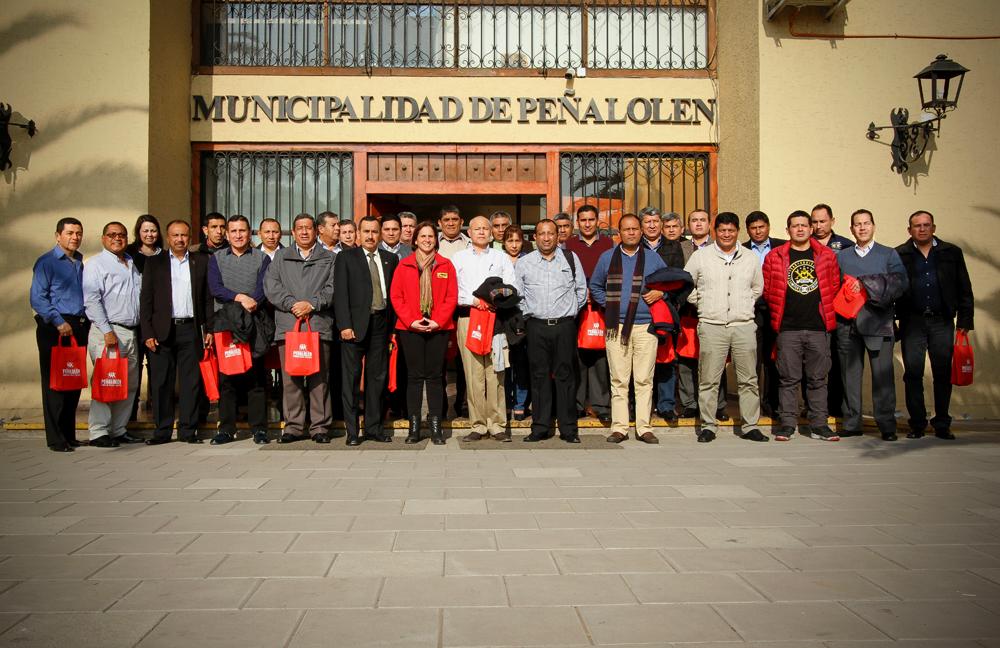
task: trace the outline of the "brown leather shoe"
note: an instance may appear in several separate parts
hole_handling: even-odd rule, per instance
[[[651,432],[645,432],[637,438],[647,444],[659,444],[659,439]]]
[[[498,433],[492,434],[492,438],[496,441],[501,442],[511,442],[512,438],[510,432],[504,431]]]
[[[483,439],[489,438],[490,434],[488,433],[481,433],[473,431],[468,434],[462,438],[463,441],[468,442],[472,442],[479,441]]]
[[[616,444],[628,439],[628,434],[623,434],[619,432],[614,432],[606,438],[607,442]]]

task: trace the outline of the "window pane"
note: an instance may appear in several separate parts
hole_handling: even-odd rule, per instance
[[[458,7],[459,43],[459,66],[473,68],[563,68],[582,65],[582,40],[581,11],[578,7],[552,6],[463,6]]]
[[[367,5],[336,4],[330,6],[330,64],[339,67],[449,67],[453,65],[454,49],[454,14],[452,9],[439,5],[401,4]]]
[[[234,214],[242,214],[248,218],[255,230],[264,217],[276,218],[281,224],[283,231],[288,232],[295,215],[305,212],[314,216],[321,211],[330,210],[344,217],[353,217],[353,195],[352,154],[335,152],[295,153],[271,152],[216,152],[204,154],[202,160],[202,214],[217,210],[227,217]]]
[[[588,7],[589,54],[588,65],[594,68],[623,69],[702,69],[707,67],[707,30],[706,9],[696,7],[673,7],[669,8],[614,6],[614,7]]]
[[[623,213],[636,213],[644,207],[653,206],[664,212],[674,212],[684,215],[695,209],[710,209],[709,153],[621,153],[574,153],[561,155],[561,189],[563,210],[573,212],[583,204],[596,205],[609,224],[616,223]]]
[[[304,3],[213,2],[202,6],[202,63],[212,65],[255,66],[322,66],[321,38],[323,19],[322,3]]]

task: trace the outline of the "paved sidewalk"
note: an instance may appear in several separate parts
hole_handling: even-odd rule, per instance
[[[309,451],[262,452],[246,441],[219,448],[178,444],[50,453],[41,439],[0,440],[0,646],[116,647],[313,646],[501,646],[680,645],[787,648],[1000,647],[1000,434],[968,431],[952,444],[932,438],[886,444],[871,436],[828,443],[798,438],[789,443],[751,444],[724,433],[715,444],[695,444],[691,430],[663,432],[659,447],[628,441],[623,450],[466,450],[454,441],[418,451]]]

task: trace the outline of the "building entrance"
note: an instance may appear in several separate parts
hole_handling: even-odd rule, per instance
[[[446,205],[457,206],[466,225],[472,217],[479,215],[488,217],[496,211],[504,211],[511,215],[512,222],[531,230],[540,219],[547,215],[545,196],[532,195],[466,194],[453,195],[445,194],[402,194],[398,195],[368,194],[369,215],[379,216],[407,211],[413,212],[419,221],[428,220],[436,223],[441,208]]]

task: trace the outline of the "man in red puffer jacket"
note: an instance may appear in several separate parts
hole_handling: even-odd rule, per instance
[[[840,272],[835,253],[812,238],[809,213],[799,210],[791,213],[787,220],[787,231],[791,241],[771,251],[763,261],[764,296],[770,312],[772,328],[777,332],[777,366],[780,379],[779,397],[780,429],[773,437],[778,441],[789,441],[796,432],[798,420],[798,393],[801,380],[805,377],[809,427],[809,436],[817,440],[838,441],[840,437],[827,426],[827,382],[831,366],[830,333],[837,326],[833,303],[840,286]]]

